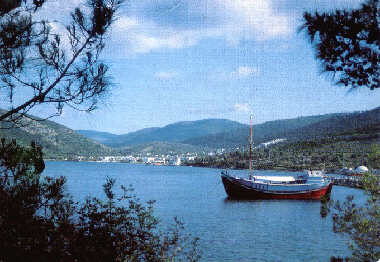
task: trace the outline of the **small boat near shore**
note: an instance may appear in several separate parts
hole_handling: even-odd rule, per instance
[[[249,164],[249,174],[248,178],[244,178],[232,175],[227,171],[222,171],[221,178],[227,195],[231,198],[244,199],[289,199],[318,200],[331,193],[333,183],[325,177],[324,172],[317,170],[306,171],[303,173],[293,175],[281,176],[260,176],[252,174],[252,146],[253,142],[252,135],[252,117],[251,115],[250,124],[250,141]]]
[[[293,176],[252,176],[248,178],[244,178],[231,175],[228,171],[223,171],[221,176],[224,187],[227,194],[230,198],[247,199],[289,199],[318,200],[331,192],[333,184],[324,177],[322,171],[308,171],[304,174],[300,174]]]

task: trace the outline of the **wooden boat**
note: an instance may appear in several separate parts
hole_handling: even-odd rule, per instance
[[[252,146],[253,142],[252,137],[252,117],[251,115],[250,126],[250,147],[249,176],[248,178],[244,178],[232,175],[226,171],[222,171],[221,177],[226,193],[230,198],[249,199],[308,199],[317,200],[329,194],[332,189],[332,183],[325,177],[323,172],[318,170],[303,172],[305,173],[283,176],[258,176],[252,174]]]
[[[316,200],[320,199],[331,192],[332,188],[332,183],[328,181],[322,176],[318,177],[316,176],[310,177],[311,170],[304,175],[286,177],[278,176],[252,176],[249,178],[243,178],[234,176],[225,171],[223,171],[221,176],[224,187],[227,194],[230,198],[253,199],[309,199]]]

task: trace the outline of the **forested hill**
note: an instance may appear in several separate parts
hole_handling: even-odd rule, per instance
[[[352,113],[347,115],[335,116],[330,118],[304,127],[293,131],[288,134],[288,139],[291,140],[318,139],[323,138],[329,136],[337,136],[353,133],[357,130],[373,129],[377,129],[380,124],[380,107],[374,109],[369,111],[359,112]]]
[[[224,119],[206,119],[204,120],[179,122],[165,126],[161,128],[148,128],[115,137],[108,138],[104,136],[100,140],[95,138],[95,136],[90,137],[109,146],[116,147],[123,147],[135,145],[144,144],[155,142],[180,143],[185,140],[206,135],[217,134],[222,132],[235,130],[247,126],[238,122]],[[85,135],[87,131],[80,130],[80,132]]]
[[[337,118],[345,116],[349,114],[328,114],[324,115],[301,117],[290,119],[269,121],[262,124],[254,125],[253,130],[254,143],[257,144],[278,138],[285,138],[296,130],[307,127],[322,121],[327,121],[332,118],[337,117]],[[210,147],[228,147],[241,145],[245,145],[248,143],[249,131],[249,127],[246,127],[217,134],[204,136],[186,140],[184,143],[195,145],[206,145]]]
[[[32,121],[26,118],[23,123],[25,126],[20,128],[0,129],[0,136],[9,139],[17,139],[18,143],[28,146],[32,140],[43,146],[46,157],[62,157],[79,155],[86,156],[92,156],[107,155],[116,153],[171,152],[191,152],[216,149],[217,148],[233,148],[248,145],[249,126],[241,123],[223,119],[209,119],[174,123],[161,128],[148,128],[124,135],[118,135],[102,132],[84,130],[74,131],[64,126],[51,121]],[[357,139],[375,138],[379,136],[380,120],[380,107],[372,110],[361,112],[347,113],[302,117],[291,119],[271,121],[254,126],[254,141],[256,145],[260,143],[269,141],[278,138],[283,138],[290,142],[337,137],[346,141],[350,137]],[[6,123],[0,123],[4,128]]]
[[[90,139],[98,142],[103,144],[110,140],[115,139],[117,139],[118,135],[107,132],[103,132],[90,130],[76,130],[76,132]]]
[[[107,133],[83,131],[78,131],[83,134],[104,144],[116,148],[140,148],[136,145],[146,145],[154,142],[156,146],[164,142],[166,148],[171,143],[175,143],[178,145],[189,145],[201,148],[207,148],[211,149],[220,148],[233,148],[248,144],[249,126],[244,124],[224,119],[204,119],[206,120],[179,122],[160,128],[154,127],[141,130],[123,135],[115,135]],[[362,112],[327,114],[323,115],[300,117],[292,119],[278,120],[266,122],[262,124],[254,125],[253,134],[255,145],[279,138],[283,138],[290,142],[314,139],[319,139],[328,136],[344,134],[346,132],[352,133],[355,129],[361,129],[380,124],[380,107],[372,110]]]
[[[338,135],[347,132],[351,133],[357,129],[371,128],[371,126],[376,126],[380,124],[380,107],[371,110],[362,112],[331,114],[294,118],[296,119],[279,120],[267,122],[254,126],[253,134],[255,143],[257,144],[279,138],[284,138],[291,142],[312,139],[317,139],[333,135]],[[211,147],[232,147],[242,145],[246,145],[248,140],[249,128],[246,127],[235,130],[186,140],[183,143],[194,145],[199,145]]]
[[[10,126],[0,121],[1,130],[0,128],[0,137],[6,138],[7,140],[16,139],[17,143],[26,146],[30,145],[31,141],[35,141],[43,147],[43,151],[46,158],[58,158],[69,157],[78,155],[89,156],[108,155],[112,150],[103,145],[91,140],[64,126],[48,120],[42,121],[33,121],[25,117],[22,121],[23,127],[17,128],[7,128]]]

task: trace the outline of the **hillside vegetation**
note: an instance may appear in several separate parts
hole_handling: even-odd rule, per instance
[[[256,145],[268,141],[279,138],[284,138],[289,142],[304,141],[302,140],[317,139],[332,136],[346,132],[350,132],[357,129],[363,129],[380,123],[380,107],[369,111],[361,112],[334,114],[329,114],[316,116],[302,117],[291,119],[271,121],[253,126],[253,137]],[[185,140],[184,143],[195,145],[207,146],[212,148],[221,147],[232,148],[248,144],[249,126],[235,130],[231,130],[226,132]]]
[[[224,119],[208,119],[196,121],[188,121],[171,124],[161,128],[148,128],[123,135],[117,135],[109,133],[85,130],[74,131],[64,126],[51,121],[34,121],[24,118],[22,128],[12,129],[7,129],[6,123],[1,123],[0,136],[9,139],[16,139],[21,145],[29,145],[32,140],[43,146],[46,158],[65,158],[76,155],[87,156],[97,156],[115,154],[122,154],[149,153],[164,154],[168,153],[179,154],[189,152],[207,152],[222,148],[228,151],[234,151],[238,148],[247,148],[248,142],[249,126],[237,122]],[[308,145],[315,149],[315,155],[322,154],[319,149],[328,145],[343,151],[345,147],[352,148],[366,147],[360,151],[369,152],[367,146],[379,141],[380,107],[369,111],[303,117],[265,122],[254,126],[253,132],[255,145],[280,138],[285,141],[271,147],[274,153],[275,149],[295,155],[300,150],[305,150],[304,145]],[[298,161],[290,158],[279,163],[267,165],[268,167],[279,166],[290,166],[282,162],[287,161],[292,162],[294,166],[299,166]],[[301,163],[324,161],[315,157],[311,160],[306,160]],[[322,149],[327,153],[336,154],[331,151]],[[305,152],[304,158],[310,157]]]
[[[149,142],[151,143],[138,144],[124,147],[120,148],[113,148],[113,152],[118,155],[133,154],[146,154],[148,153],[161,155],[164,154],[172,154],[170,155],[198,152],[202,151],[202,148],[186,144],[171,142]]]
[[[0,130],[0,137],[6,138],[7,140],[16,139],[18,144],[25,146],[30,145],[31,141],[33,141],[42,146],[45,158],[69,158],[76,155],[87,156],[93,156],[106,155],[110,153],[111,149],[103,145],[91,140],[64,126],[48,120],[44,121],[33,121],[25,117],[22,121],[22,126],[19,128],[9,128],[6,123],[0,122],[1,129]]]
[[[380,123],[374,125],[320,138],[315,138],[307,140],[277,144],[269,147],[264,147],[256,148],[253,153],[253,165],[255,169],[276,169],[293,170],[316,169],[323,169],[329,172],[334,172],[345,167],[356,167],[360,165],[364,165],[376,169],[380,169]],[[226,168],[248,169],[249,165],[249,155],[247,151],[236,151],[220,155],[214,156],[199,157],[194,161],[187,163],[187,165]]]
[[[312,116],[281,120],[269,121],[262,124],[253,125],[253,135],[255,143],[257,144],[278,138],[285,138],[293,131],[307,126],[330,118],[341,114],[329,114],[325,115]],[[217,134],[207,135],[186,140],[183,142],[190,144],[207,146],[212,148],[223,147],[233,147],[245,145],[248,143],[249,133],[249,126],[245,126],[245,127],[233,130],[227,130]]]
[[[189,144],[183,141],[201,136],[221,133],[227,130],[234,130],[248,126],[238,122],[225,119],[205,119],[205,120],[177,122],[160,128],[156,127],[144,129],[118,136],[99,132],[89,134],[89,131],[81,130],[79,132],[88,137],[105,144],[105,145],[117,148],[149,143],[156,142],[176,143]]]

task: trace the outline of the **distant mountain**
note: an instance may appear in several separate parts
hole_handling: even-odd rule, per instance
[[[255,144],[266,142],[274,139],[283,138],[290,142],[312,139],[318,139],[330,136],[344,135],[344,133],[352,133],[356,130],[369,128],[375,130],[380,123],[380,107],[371,110],[362,112],[330,114],[316,116],[302,117],[293,119],[279,120],[267,122],[254,126],[253,131],[253,135]],[[207,146],[212,148],[219,147],[234,147],[248,144],[249,127],[239,129],[227,132],[199,137],[182,141],[186,144]]]
[[[46,158],[55,158],[71,156],[75,155],[92,156],[106,155],[110,153],[111,149],[103,145],[93,141],[64,126],[48,120],[42,121],[33,121],[25,117],[22,121],[23,127],[17,128],[10,128],[5,122],[0,122],[0,127],[6,129],[0,129],[0,137],[6,138],[7,140],[16,139],[17,143],[26,146],[30,145],[31,141],[35,141],[43,147],[43,151]]]
[[[155,131],[161,128],[153,127],[152,128],[148,128],[142,129],[137,131],[122,135],[120,135],[115,138],[108,140],[103,144],[105,144],[109,146],[119,148],[117,147],[122,147],[134,145],[143,143],[156,142],[153,137],[155,136]],[[156,140],[159,141],[163,141],[161,140]]]
[[[114,137],[105,140],[94,139],[104,144],[116,148],[156,142],[177,143],[181,143],[185,140],[201,136],[215,134],[248,126],[237,122],[224,119],[206,119],[204,120],[179,122],[160,128],[155,127],[143,129],[138,131]],[[90,138],[94,138],[94,136],[90,136],[83,132],[81,133]],[[106,136],[101,136],[102,139]]]
[[[106,132],[95,131],[91,130],[76,130],[76,132],[90,139],[98,142],[104,144],[102,143],[106,143],[108,140],[117,139],[118,135]]]
[[[266,142],[278,138],[286,138],[296,130],[312,125],[319,122],[327,120],[334,117],[342,117],[347,114],[326,114],[324,115],[310,116],[291,119],[269,121],[262,124],[253,125],[253,136],[255,144]],[[245,125],[245,127],[216,134],[208,135],[194,138],[183,141],[183,143],[200,146],[207,146],[212,148],[219,147],[234,147],[248,144],[249,132],[249,127]]]
[[[353,133],[353,131],[361,129],[375,129],[380,123],[380,107],[371,110],[362,112],[356,112],[348,114],[336,116],[331,117],[327,119],[298,129],[291,132],[287,135],[288,139],[295,140],[312,139],[316,139],[323,138],[327,136],[331,136],[344,135],[344,133]]]
[[[138,151],[146,145],[159,142],[164,144],[155,144],[162,148],[158,151],[166,147],[171,143],[175,143],[182,148],[186,145],[190,145],[196,148],[207,148],[211,149],[220,148],[229,148],[240,147],[248,144],[249,126],[244,124],[224,119],[204,119],[206,120],[179,122],[160,128],[148,128],[123,135],[115,135],[107,133],[84,131],[79,131],[83,134],[108,146],[115,148],[127,148]],[[372,110],[361,112],[329,114],[313,116],[301,117],[290,119],[269,121],[262,124],[254,125],[253,132],[255,145],[265,142],[281,138],[285,139],[290,142],[321,138],[346,132],[351,132],[356,129],[365,128],[380,123],[380,107]]]
[[[191,152],[198,152],[202,151],[202,148],[195,146],[186,144],[171,142],[153,142],[149,143],[139,144],[123,147],[123,148],[114,149],[114,151],[119,153],[122,154],[145,153],[160,154],[181,154]]]
[[[161,128],[156,127],[144,129],[123,135],[117,135],[105,132],[100,132],[88,130],[80,130],[76,132],[64,126],[51,121],[35,121],[25,118],[23,122],[24,127],[7,129],[0,129],[0,136],[9,139],[16,139],[20,144],[27,145],[33,140],[42,145],[46,156],[51,157],[74,155],[93,156],[116,154],[153,152],[158,153],[174,153],[197,152],[210,149],[221,148],[233,148],[248,145],[249,126],[234,121],[223,119],[208,119],[196,121],[188,121],[171,124]],[[282,138],[289,142],[308,140],[330,138],[337,140],[353,140],[378,139],[380,135],[380,107],[371,110],[362,112],[331,114],[303,117],[265,122],[254,126],[253,134],[255,145],[277,139]],[[0,123],[0,128],[7,128],[6,123]]]

